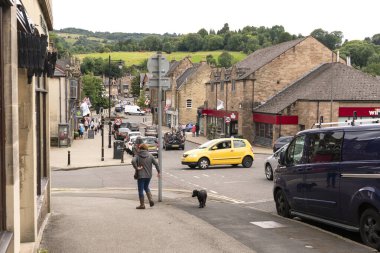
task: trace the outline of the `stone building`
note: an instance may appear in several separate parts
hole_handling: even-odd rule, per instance
[[[50,124],[50,140],[51,146],[67,147],[70,146],[74,138],[74,131],[77,127],[78,123],[78,119],[76,114],[79,110],[81,93],[80,79],[81,75],[79,61],[72,59],[68,59],[64,60],[58,60],[55,68],[54,77],[50,79],[49,86],[49,98],[50,110],[49,114]]]
[[[255,138],[255,124],[252,113],[254,108],[260,105],[306,73],[322,64],[337,61],[337,57],[335,53],[330,50],[314,38],[309,36],[258,50],[253,53],[229,69],[217,69],[211,74],[210,81],[206,85],[206,96],[208,99],[205,103],[205,107],[202,111],[202,115],[206,118],[204,125],[205,128],[212,132],[213,137],[223,136],[238,135],[242,136],[252,142],[257,141]],[[268,129],[267,135],[273,137],[273,133]],[[339,58],[338,61],[345,62]]]
[[[177,84],[177,80],[185,71],[193,66],[193,64],[189,58],[185,56],[185,58],[179,61],[174,61],[170,62],[169,69],[167,73],[166,72],[166,77],[168,77],[170,81],[170,88],[164,92],[163,100],[164,102],[163,109],[164,107],[163,116],[163,123],[170,127],[177,127],[179,123],[178,120],[178,97],[177,90],[178,86]]]
[[[206,97],[206,92],[204,84],[208,82],[210,77],[211,72],[211,68],[206,62],[201,62],[186,70],[176,81],[177,86],[176,95],[176,102],[175,107],[178,112],[178,122],[181,126],[183,124],[194,123],[192,124],[198,123],[200,126],[200,132],[202,133],[204,132],[202,118],[200,113],[203,108]]]
[[[295,135],[298,131],[311,128],[319,121],[322,115],[324,122],[341,122],[352,119],[355,111],[359,119],[367,119],[378,118],[380,114],[380,80],[374,77],[341,63],[327,63],[321,65],[314,70],[306,74],[298,80],[292,83],[253,111],[253,120],[256,124],[254,133],[256,141],[261,144],[267,145],[271,145],[272,141],[280,136],[289,135]],[[271,136],[268,132],[272,132]]]
[[[0,125],[0,251],[9,253],[14,252],[32,252],[38,239],[39,234],[42,234],[44,223],[50,210],[50,175],[49,152],[50,141],[49,130],[49,77],[53,76],[57,54],[48,45],[48,32],[53,29],[52,20],[51,0],[25,0],[21,1],[9,0],[0,0],[0,94],[0,117],[2,121]]]

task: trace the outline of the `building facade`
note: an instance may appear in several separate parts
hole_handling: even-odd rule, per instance
[[[261,121],[253,121],[253,109],[265,102],[291,83],[322,64],[336,61],[343,62],[337,55],[311,36],[309,36],[258,50],[253,53],[229,69],[216,69],[211,75],[210,82],[206,84],[206,96],[208,99],[205,104],[205,108],[202,113],[206,120],[206,126],[212,133],[213,137],[234,135],[242,136],[252,142],[256,142],[260,138],[256,138],[256,123]],[[265,132],[266,138],[274,138],[273,133],[269,129]]]
[[[321,119],[325,122],[339,122],[343,125],[346,120],[352,120],[355,113],[358,119],[378,119],[380,115],[380,80],[374,77],[341,63],[326,63],[308,73],[298,80],[292,83],[284,89],[260,106],[254,109],[252,119],[255,124],[255,135],[256,141],[263,145],[269,146],[278,136],[294,135],[301,130],[313,128]],[[272,132],[272,137],[266,132],[268,131]]]
[[[50,140],[49,131],[49,77],[53,76],[57,54],[49,47],[48,32],[53,29],[51,4],[51,0],[25,0],[21,1],[7,0],[0,0],[0,98],[0,116],[2,120],[0,127],[0,246],[1,252],[32,252],[38,239],[39,234],[43,233],[43,225],[50,210],[50,176],[49,153]]]

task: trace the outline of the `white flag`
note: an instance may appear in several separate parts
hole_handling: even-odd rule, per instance
[[[221,100],[217,99],[217,110],[225,109],[224,108],[224,102]]]

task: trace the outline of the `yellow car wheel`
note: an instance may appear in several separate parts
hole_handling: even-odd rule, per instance
[[[198,163],[198,167],[201,169],[206,169],[208,168],[210,163],[208,159],[209,158],[203,157],[200,159],[199,159]]]

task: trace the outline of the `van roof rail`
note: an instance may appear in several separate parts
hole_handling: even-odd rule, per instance
[[[358,120],[352,119],[354,120],[348,120],[337,122],[325,122],[327,123],[319,122],[315,123],[312,128],[315,126],[318,128],[320,128],[324,126],[331,126],[335,125],[342,126],[348,126],[363,125],[363,123],[374,124],[379,124],[380,122],[380,118],[376,118],[371,119],[364,119]]]

